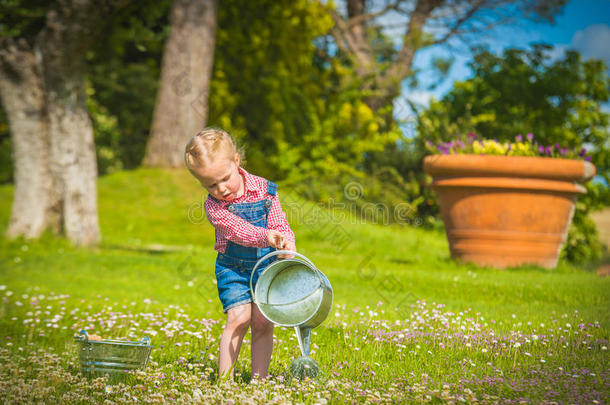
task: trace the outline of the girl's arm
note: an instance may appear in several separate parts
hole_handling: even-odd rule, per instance
[[[205,202],[205,207],[206,215],[210,223],[214,226],[219,237],[223,238],[243,246],[256,247],[266,247],[270,245],[267,239],[267,229],[255,226],[242,218],[232,213],[225,209],[219,204],[208,198]]]

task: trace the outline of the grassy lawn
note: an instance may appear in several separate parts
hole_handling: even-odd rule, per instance
[[[299,352],[293,330],[277,328],[270,380],[249,383],[249,344],[245,342],[237,367],[241,376],[234,382],[219,382],[215,376],[218,343],[223,317],[214,282],[214,232],[200,209],[206,194],[186,172],[141,169],[103,177],[99,181],[99,211],[102,241],[97,249],[81,249],[47,235],[38,241],[0,240],[0,296],[4,296],[0,309],[0,392],[8,402],[39,401],[73,402],[198,400],[202,402],[229,400],[237,402],[450,402],[454,401],[505,402],[607,402],[610,391],[610,371],[607,352],[610,323],[610,279],[597,276],[594,272],[562,263],[553,271],[532,267],[499,271],[451,262],[444,233],[414,227],[363,223],[345,210],[331,215],[280,188],[281,200],[297,237],[297,248],[328,276],[334,288],[334,307],[325,323],[315,330],[312,355],[324,371],[317,380],[293,381],[285,370]],[[73,334],[82,328],[105,337],[151,338],[155,347],[148,367],[117,386],[80,377]],[[12,187],[0,187],[0,231],[6,230],[12,199]]]

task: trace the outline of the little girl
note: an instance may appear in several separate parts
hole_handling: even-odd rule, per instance
[[[220,129],[206,128],[191,139],[185,148],[185,162],[189,171],[209,193],[204,205],[207,217],[216,230],[215,248],[218,252],[215,269],[219,295],[227,321],[220,340],[219,363],[219,376],[233,375],[233,367],[238,357],[242,341],[250,325],[252,328],[252,376],[266,377],[273,347],[273,324],[266,319],[252,301],[249,282],[251,273],[258,259],[277,249],[296,251],[294,235],[281,208],[276,184],[263,178],[250,174],[240,166],[243,152],[239,151],[232,136]],[[269,259],[258,267],[253,279],[254,286],[262,270],[274,259]],[[280,258],[289,256],[279,254]]]

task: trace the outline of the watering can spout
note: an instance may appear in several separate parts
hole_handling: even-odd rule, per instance
[[[300,349],[303,357],[308,357],[310,352],[311,336],[311,327],[296,326],[295,329],[296,334]]]

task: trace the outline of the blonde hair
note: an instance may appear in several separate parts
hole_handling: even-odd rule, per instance
[[[196,167],[200,167],[208,165],[220,157],[226,157],[232,161],[237,153],[240,158],[240,165],[245,165],[245,154],[243,148],[239,148],[233,137],[227,132],[218,128],[205,128],[190,139],[185,148],[185,163],[187,168]]]

